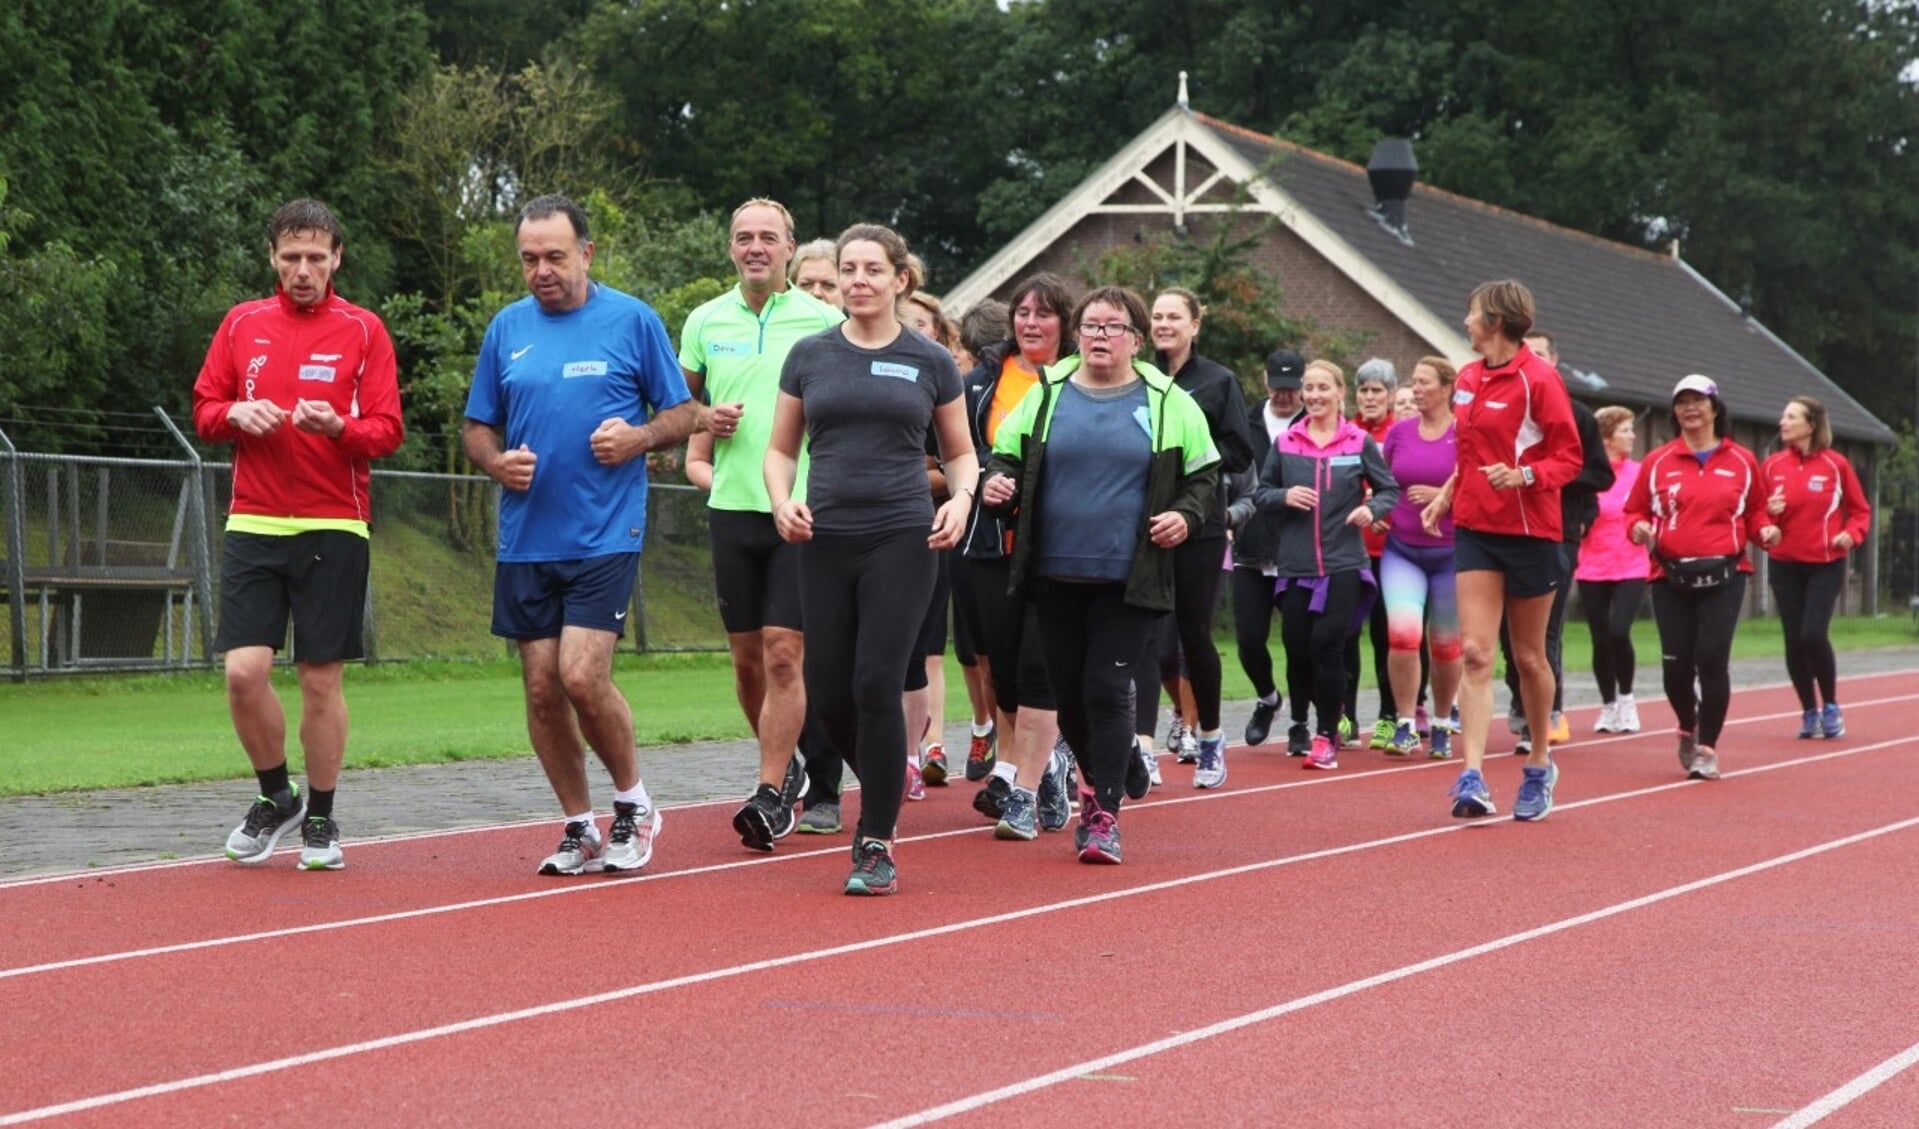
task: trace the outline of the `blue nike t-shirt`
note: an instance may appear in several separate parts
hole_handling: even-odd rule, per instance
[[[530,295],[501,310],[490,323],[481,346],[465,412],[468,418],[503,430],[506,449],[529,448],[538,456],[529,490],[502,490],[497,557],[503,563],[570,560],[642,550],[647,502],[646,460],[642,455],[617,466],[602,466],[593,456],[589,439],[603,420],[616,417],[636,426],[654,414],[691,398],[661,319],[647,303],[610,287],[592,283],[586,303],[574,310],[550,314]]]

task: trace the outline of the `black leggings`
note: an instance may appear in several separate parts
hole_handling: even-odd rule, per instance
[[[1358,571],[1338,572],[1326,579],[1326,597],[1321,611],[1311,611],[1312,592],[1301,582],[1293,581],[1281,595],[1280,603],[1289,692],[1293,698],[1292,715],[1294,723],[1305,723],[1308,701],[1316,711],[1316,733],[1337,740],[1338,725],[1346,692],[1347,673],[1344,658],[1344,645],[1352,633],[1352,622],[1363,587]]]
[[[1699,746],[1716,747],[1729,709],[1730,690],[1729,662],[1733,638],[1747,586],[1747,574],[1737,573],[1725,584],[1713,590],[1680,591],[1661,581],[1652,585],[1652,605],[1661,640],[1665,692],[1681,732],[1693,733]]]
[[[1105,811],[1117,813],[1124,798],[1124,783],[1135,740],[1133,685],[1135,666],[1148,644],[1158,613],[1126,604],[1124,583],[1086,583],[1039,581],[1037,600],[1039,633],[1058,706],[1059,728]]]
[[[1133,671],[1134,699],[1134,722],[1136,734],[1149,737],[1155,733],[1161,689],[1162,662],[1160,637],[1170,613],[1160,613],[1149,632]]]
[[[906,736],[900,677],[913,650],[933,584],[935,566],[921,526],[871,533],[845,534],[817,533],[801,546],[801,611],[806,629],[804,677],[809,700],[830,741],[863,785],[859,836],[892,840],[906,784]]]
[[[1770,564],[1770,587],[1778,608],[1784,634],[1787,671],[1803,710],[1817,709],[1821,702],[1836,703],[1836,657],[1828,634],[1845,577],[1846,558],[1822,564],[1802,563],[1774,560]]]
[[[1022,707],[1053,710],[1054,698],[1037,634],[1036,617],[1031,601],[1009,591],[1010,562],[1007,558],[985,559],[962,558],[961,568],[971,571],[962,594],[974,602],[979,635],[975,641],[989,660],[990,674],[998,708],[1011,717]]]
[[[1231,576],[1233,609],[1238,659],[1257,697],[1269,697],[1277,692],[1269,643],[1271,625],[1275,607],[1274,592],[1275,580],[1252,568],[1234,567]]]
[[[1397,720],[1397,703],[1391,688],[1389,668],[1390,641],[1387,612],[1384,599],[1375,599],[1369,614],[1368,633],[1372,652],[1374,673],[1379,695],[1379,717]],[[1347,639],[1344,656],[1347,684],[1344,699],[1346,716],[1354,718],[1356,726],[1358,716],[1357,703],[1360,680],[1359,636],[1355,633]],[[1381,576],[1381,558],[1372,557],[1369,566],[1376,580]]]
[[[1220,728],[1221,659],[1211,636],[1219,594],[1226,541],[1223,533],[1180,544],[1174,551],[1175,605],[1168,625],[1176,630],[1178,645],[1173,664],[1165,662],[1166,650],[1161,649],[1161,680],[1172,686],[1182,668],[1192,687],[1200,730],[1211,731]]]
[[[1616,581],[1578,581],[1579,593],[1591,637],[1593,673],[1603,702],[1612,703],[1621,695],[1630,696],[1633,692],[1636,658],[1631,629],[1644,597],[1647,582],[1641,578]]]

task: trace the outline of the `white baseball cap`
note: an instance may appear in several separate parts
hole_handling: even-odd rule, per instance
[[[1719,395],[1716,382],[1711,378],[1697,373],[1684,376],[1675,386],[1671,397],[1676,400],[1683,393],[1690,392],[1709,397],[1715,397]]]

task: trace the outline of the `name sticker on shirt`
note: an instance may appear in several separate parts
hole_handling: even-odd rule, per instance
[[[1807,487],[1810,492],[1823,492],[1826,485],[1826,479],[1821,476],[1812,476],[1807,481]]]
[[[303,381],[313,381],[331,383],[335,381],[336,375],[336,367],[329,365],[318,365],[306,364],[300,366],[298,370],[298,380]]]
[[[920,370],[915,366],[886,362],[875,361],[871,363],[870,371],[873,375],[891,377],[911,381],[917,381]]]
[[[1150,420],[1150,412],[1148,407],[1143,404],[1134,408],[1133,417],[1140,427],[1143,433],[1150,439],[1152,434]]]
[[[1362,458],[1358,455],[1341,455],[1332,457],[1328,460],[1329,466],[1356,466],[1362,464]]]
[[[708,344],[708,355],[716,357],[733,357],[750,355],[752,351],[752,344],[745,342],[727,342],[715,341]]]
[[[1474,399],[1474,393],[1470,391],[1461,389],[1455,392],[1453,399],[1454,404],[1463,405],[1472,403]]]
[[[608,373],[608,364],[604,361],[578,361],[564,364],[562,372],[563,378],[569,379],[581,377],[604,376]]]

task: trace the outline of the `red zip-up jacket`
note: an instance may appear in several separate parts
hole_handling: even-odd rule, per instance
[[[1753,571],[1745,550],[1748,542],[1759,543],[1763,532],[1774,524],[1766,512],[1764,484],[1756,456],[1729,438],[1723,438],[1702,463],[1681,437],[1673,440],[1647,455],[1625,505],[1628,529],[1642,521],[1655,525],[1651,572],[1653,580],[1664,576],[1662,560],[1738,555],[1740,572]]]
[[[338,297],[330,288],[313,307],[300,308],[280,289],[274,297],[242,303],[229,311],[215,335],[193,390],[193,420],[198,435],[208,443],[234,443],[231,513],[280,517],[370,520],[370,460],[396,451],[404,437],[394,349],[379,317]],[[253,437],[230,424],[226,417],[234,402],[266,399],[291,412],[300,399],[328,401],[346,426],[336,439],[306,432],[286,423],[270,435]]]
[[[1390,411],[1373,425],[1357,417],[1352,418],[1352,422],[1374,440],[1375,444],[1383,449],[1386,437],[1396,421]],[[1376,561],[1382,556],[1387,536],[1384,532],[1375,534],[1370,526],[1362,529],[1363,540],[1369,557]]]
[[[1781,530],[1781,540],[1769,551],[1776,560],[1823,565],[1847,555],[1832,542],[1842,532],[1850,534],[1855,547],[1863,543],[1871,524],[1871,507],[1849,459],[1830,448],[1803,454],[1793,447],[1770,455],[1762,465],[1765,505],[1776,489],[1784,491],[1785,511],[1774,519]]]
[[[1522,343],[1513,359],[1492,369],[1482,360],[1469,363],[1459,371],[1454,393],[1458,471],[1452,507],[1455,526],[1482,533],[1517,535],[1559,541],[1562,536],[1561,488],[1578,476],[1583,463],[1583,449],[1567,392],[1557,372]],[[1496,465],[1515,465],[1533,471],[1533,484],[1503,491],[1493,489],[1480,469]]]

